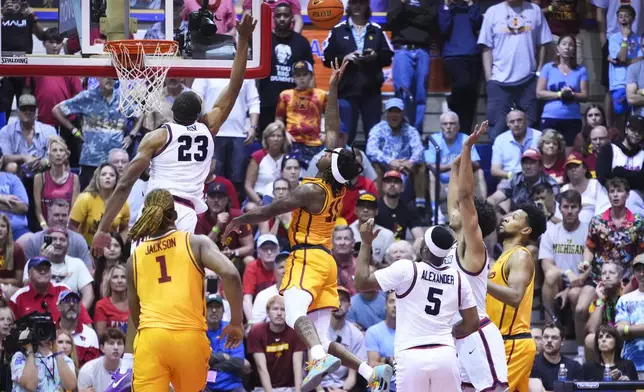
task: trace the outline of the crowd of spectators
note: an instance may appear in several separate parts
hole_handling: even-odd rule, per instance
[[[537,292],[548,325],[533,332],[544,344],[533,368],[532,391],[551,390],[561,362],[575,380],[602,380],[607,365],[614,380],[644,377],[644,65],[644,9],[639,1],[503,1],[484,9],[474,1],[390,0],[385,28],[372,21],[369,0],[347,0],[347,20],[330,30],[323,62],[350,61],[338,90],[342,144],[352,145],[362,129],[365,143],[354,145],[365,169],[346,193],[332,240],[338,275],[340,302],[327,335],[370,364],[393,363],[393,338],[396,327],[395,297],[390,293],[357,291],[353,281],[357,253],[360,248],[359,225],[373,218],[380,232],[374,242],[372,268],[380,269],[402,258],[415,259],[430,216],[437,209],[440,223],[450,223],[446,211],[451,167],[474,125],[481,77],[485,77],[490,141],[473,151],[476,196],[496,207],[499,219],[527,201],[537,204],[548,218],[548,230],[532,247]],[[113,78],[5,77],[0,82],[0,110],[7,118],[0,132],[0,281],[4,302],[0,301],[0,338],[7,336],[10,323],[34,311],[51,313],[58,329],[56,340],[31,348],[41,360],[31,363],[22,353],[4,359],[3,389],[12,381],[17,391],[34,389],[33,373],[38,369],[37,390],[103,391],[111,380],[110,373],[119,367],[128,320],[127,273],[123,266],[129,254],[128,230],[138,215],[145,193],[146,177],[140,178],[112,226],[112,242],[97,259],[88,250],[110,196],[145,133],[173,119],[168,104],[163,111],[129,119],[118,111],[119,87]],[[284,323],[284,303],[278,292],[289,248],[290,213],[224,236],[228,223],[246,210],[287,198],[303,177],[316,175],[316,162],[323,153],[327,92],[315,87],[314,60],[308,40],[300,34],[303,24],[298,1],[270,1],[273,12],[271,75],[258,81],[245,80],[232,112],[216,137],[216,157],[202,194],[209,209],[198,217],[196,233],[209,236],[236,265],[243,277],[243,311],[247,324],[246,343],[235,349],[226,349],[219,336],[231,313],[217,276],[207,276],[207,326],[213,351],[208,391],[299,391],[306,353],[295,332]],[[604,105],[589,104],[590,80],[580,35],[582,21],[595,10],[604,52],[601,66],[607,91]],[[428,75],[434,71],[430,51],[438,36],[452,93],[438,124],[424,124]],[[210,108],[226,85],[227,80],[169,78],[162,93],[170,105],[181,92],[191,89],[202,95],[204,106]],[[3,17],[25,18],[29,45],[34,34],[54,56],[69,45],[54,28],[44,29],[32,13],[13,14],[3,7]],[[324,391],[363,391],[366,387],[354,371],[342,367],[323,379]],[[235,33],[233,0],[222,0],[218,13],[221,32]],[[383,99],[384,67],[393,66],[394,97]],[[574,340],[579,350],[574,360],[560,355],[563,340]],[[499,255],[496,233],[485,239],[491,261]],[[178,18],[196,7],[191,0],[175,0]],[[422,131],[428,127],[437,131],[425,139]],[[2,48],[9,36],[2,25]],[[10,115],[14,95],[18,111]]]

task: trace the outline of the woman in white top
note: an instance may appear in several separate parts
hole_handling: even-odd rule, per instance
[[[273,122],[267,126],[262,135],[262,143],[263,149],[252,154],[247,168],[244,187],[248,197],[248,201],[257,205],[261,205],[262,195],[267,186],[277,179],[280,175],[281,165],[284,154],[288,151],[289,143],[286,137],[283,124],[278,122]]]
[[[579,153],[573,150],[568,156],[565,163],[565,170],[564,179],[566,183],[561,189],[561,193],[571,188],[577,191],[582,195],[582,207],[579,216],[579,220],[583,223],[589,223],[592,218],[595,214],[597,199],[602,187],[597,180],[592,178],[591,174],[583,160],[583,156]]]

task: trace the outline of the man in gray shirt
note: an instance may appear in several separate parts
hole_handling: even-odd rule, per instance
[[[93,267],[93,263],[89,251],[88,244],[82,235],[72,230],[67,230],[69,243],[68,248],[67,255],[83,260],[85,264],[91,271]],[[48,209],[47,223],[48,227],[53,227],[58,226],[63,227],[67,227],[69,218],[70,206],[68,202],[62,199],[54,199]],[[46,229],[34,234],[27,243],[24,249],[25,257],[28,259],[41,255],[41,248],[45,240],[47,233]]]
[[[628,104],[632,106],[632,114],[637,115],[644,116],[644,62],[640,61],[629,66],[627,70],[626,91]],[[644,51],[644,39],[641,44]]]

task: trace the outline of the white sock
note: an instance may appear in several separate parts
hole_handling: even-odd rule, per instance
[[[365,362],[362,362],[359,367],[358,372],[365,380],[370,381],[374,371],[374,369]]]
[[[321,344],[319,344],[314,346],[310,349],[310,353],[313,360],[318,360],[323,358],[326,356],[326,352]]]

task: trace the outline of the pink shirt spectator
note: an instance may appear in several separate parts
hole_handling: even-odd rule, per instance
[[[264,0],[264,4],[265,2],[273,11],[277,5],[283,3],[287,3],[291,5],[293,15],[301,15],[301,6],[299,0]],[[244,0],[242,7],[243,11],[251,10],[252,6],[252,0]],[[275,27],[274,21],[271,17],[272,23],[272,31]]]
[[[216,18],[215,22],[218,34],[225,34],[231,32],[235,26],[237,19],[233,0],[221,0],[220,4],[215,13]],[[184,0],[185,14],[185,18],[187,21],[188,16],[191,12],[198,11],[200,6],[196,0]],[[217,0],[210,0],[208,4],[214,5]]]

